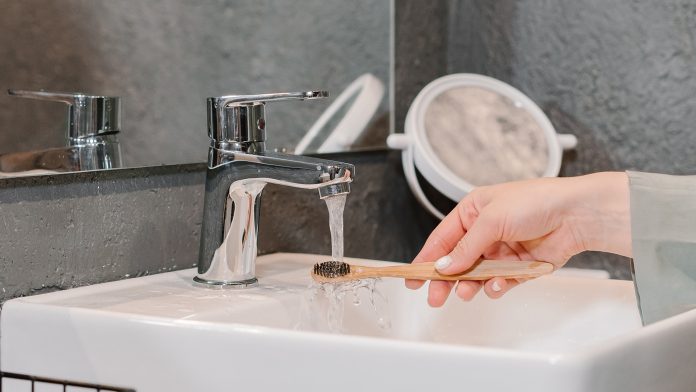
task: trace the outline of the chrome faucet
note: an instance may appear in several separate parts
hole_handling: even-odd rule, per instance
[[[318,189],[320,199],[350,192],[350,186],[355,170],[351,164],[265,151],[266,131],[265,102],[295,99],[303,100],[327,97],[328,93],[323,91],[213,97],[207,99],[208,121],[208,132],[210,139],[198,271],[194,281],[209,287],[228,287],[235,288],[254,287],[258,282],[255,273],[260,195],[265,185],[269,183],[304,189]]]
[[[118,168],[122,166],[120,147],[117,136],[120,131],[120,97],[93,96],[80,93],[64,93],[40,91],[8,90],[9,95],[18,97],[60,102],[68,104],[66,146],[34,151],[0,154],[0,175],[19,175],[37,170],[57,172],[79,171]]]

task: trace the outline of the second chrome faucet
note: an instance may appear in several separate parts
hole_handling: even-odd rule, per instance
[[[65,145],[62,147],[31,151],[0,154],[0,176],[14,176],[33,173],[37,171],[48,172],[66,172],[117,168],[122,167],[120,145],[117,137],[121,129],[121,102],[119,97],[97,96],[78,93],[67,93],[40,91],[8,90],[8,94],[12,96],[64,103],[68,107]]]
[[[328,93],[324,91],[251,95],[235,95],[207,98],[208,132],[210,142],[205,190],[204,211],[198,267],[198,274],[194,279],[197,283],[212,287],[242,288],[255,286],[258,282],[255,273],[255,261],[257,253],[259,202],[264,186],[269,183],[303,189],[317,189],[320,198],[349,193],[351,182],[355,173],[354,166],[346,163],[266,151],[266,125],[265,106],[266,102],[295,99],[303,100],[327,97]]]

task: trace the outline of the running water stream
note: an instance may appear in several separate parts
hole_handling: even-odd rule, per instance
[[[313,329],[324,329],[317,325],[317,315],[320,311],[322,296],[326,303],[326,327],[330,333],[339,333],[343,331],[343,323],[346,297],[348,293],[354,306],[361,306],[360,291],[365,290],[375,318],[376,324],[383,330],[388,330],[392,327],[390,320],[386,313],[387,298],[377,288],[378,279],[372,278],[338,283],[311,283],[301,307],[299,328],[303,326]],[[344,245],[343,238],[343,215],[347,194],[341,194],[324,199],[327,205],[329,216],[329,225],[331,234],[332,256],[333,261],[343,262]]]
[[[343,236],[343,216],[347,195],[346,193],[334,196],[328,197],[324,199],[328,208],[329,218],[329,225],[331,236],[332,260],[342,262],[343,260],[344,247]]]

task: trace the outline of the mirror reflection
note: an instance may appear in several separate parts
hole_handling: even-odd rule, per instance
[[[77,170],[65,162],[78,156],[70,130],[75,127],[64,102],[46,102],[9,96],[7,89],[71,93],[120,99],[120,130],[117,141],[119,163],[89,168],[131,167],[206,161],[208,142],[205,98],[217,96],[315,90],[329,90],[330,98],[308,102],[283,102],[268,107],[266,128],[267,148],[307,154],[381,147],[389,131],[390,0],[297,0],[290,3],[280,0],[249,1],[177,0],[121,1],[97,0],[86,2],[75,0],[0,0],[0,161],[2,176],[21,168],[24,174]],[[80,137],[78,142],[94,141],[95,134]],[[97,131],[96,137],[110,136],[108,131]],[[27,160],[40,163],[29,169]]]
[[[441,93],[431,102],[426,111],[424,120],[427,139],[436,156],[459,177],[475,185],[489,185],[503,182],[534,178],[543,176],[549,162],[547,138],[540,124],[522,105],[497,92],[476,86],[452,87]]]

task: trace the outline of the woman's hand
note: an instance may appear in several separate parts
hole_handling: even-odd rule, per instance
[[[477,188],[465,197],[449,215],[434,230],[413,262],[436,262],[436,268],[443,274],[459,274],[471,267],[479,258],[517,260],[537,260],[549,262],[560,268],[571,256],[586,250],[606,251],[627,256],[631,256],[630,215],[628,177],[624,172],[608,172],[568,178],[546,178],[515,182]],[[455,290],[457,296],[464,300],[471,300],[482,286],[489,297],[498,298],[521,282],[513,279],[494,278],[485,282],[459,281]],[[430,281],[428,301],[431,306],[438,307],[444,304],[455,282]],[[407,288],[416,289],[423,285],[424,281],[406,280]]]

